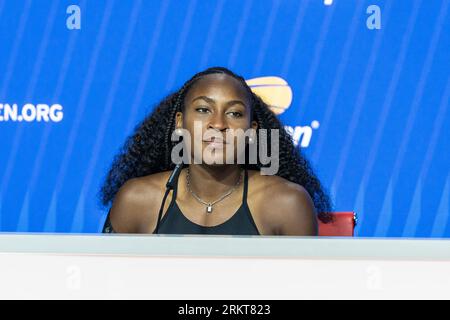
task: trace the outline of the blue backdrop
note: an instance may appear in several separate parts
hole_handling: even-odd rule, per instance
[[[292,104],[279,118],[291,127],[308,126],[316,120],[309,145],[301,149],[311,161],[319,177],[330,193],[337,211],[357,211],[360,220],[355,234],[360,236],[449,237],[450,149],[449,77],[450,71],[450,1],[427,0],[367,1],[334,0],[330,6],[320,0],[302,1],[233,0],[145,1],[82,0],[62,1],[0,0],[0,230],[24,232],[100,232],[106,212],[98,207],[96,195],[114,155],[135,126],[163,96],[176,89],[195,73],[207,67],[218,65],[230,68],[247,79],[266,76],[282,77],[293,88]],[[372,4],[380,7],[381,29],[369,29],[367,22],[371,15],[366,9]],[[49,121],[38,121],[38,112],[50,112]],[[69,5],[77,5],[80,11],[68,9]]]

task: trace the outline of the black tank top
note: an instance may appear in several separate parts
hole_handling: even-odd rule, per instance
[[[215,226],[203,226],[190,221],[181,211],[176,202],[178,179],[175,185],[171,202],[166,213],[161,219],[158,234],[205,234],[228,235],[260,235],[247,204],[248,176],[247,170],[245,170],[244,176],[243,199],[241,206],[238,209],[233,216],[223,223]]]

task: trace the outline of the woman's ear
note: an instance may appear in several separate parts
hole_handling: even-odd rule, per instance
[[[258,123],[256,121],[252,121],[251,124],[251,130],[252,130],[251,134],[248,138],[248,139],[247,143],[251,144],[255,143],[256,139],[256,131],[258,127]]]
[[[183,128],[183,113],[181,112],[177,112],[176,115],[175,124],[177,129],[179,129]]]
[[[178,112],[176,113],[175,124],[175,134],[179,136],[183,136],[183,116],[182,112]]]
[[[257,121],[254,120],[254,122],[253,120],[251,124],[252,128],[252,129],[257,130],[258,129],[258,125]]]

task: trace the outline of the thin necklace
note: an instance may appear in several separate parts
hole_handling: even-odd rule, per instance
[[[221,201],[228,196],[237,188],[240,183],[242,174],[242,172],[240,173],[239,178],[236,184],[226,193],[216,200],[212,202],[207,202],[203,200],[199,197],[195,193],[191,188],[190,183],[190,175],[189,166],[187,169],[187,174],[186,179],[188,192],[189,191],[197,201],[205,205],[206,205],[206,213],[208,214],[212,213],[214,203],[215,204]]]

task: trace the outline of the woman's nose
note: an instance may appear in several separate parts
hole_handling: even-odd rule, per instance
[[[227,129],[227,125],[226,121],[222,115],[218,114],[214,115],[213,115],[208,125],[208,128],[215,129],[221,131]]]

